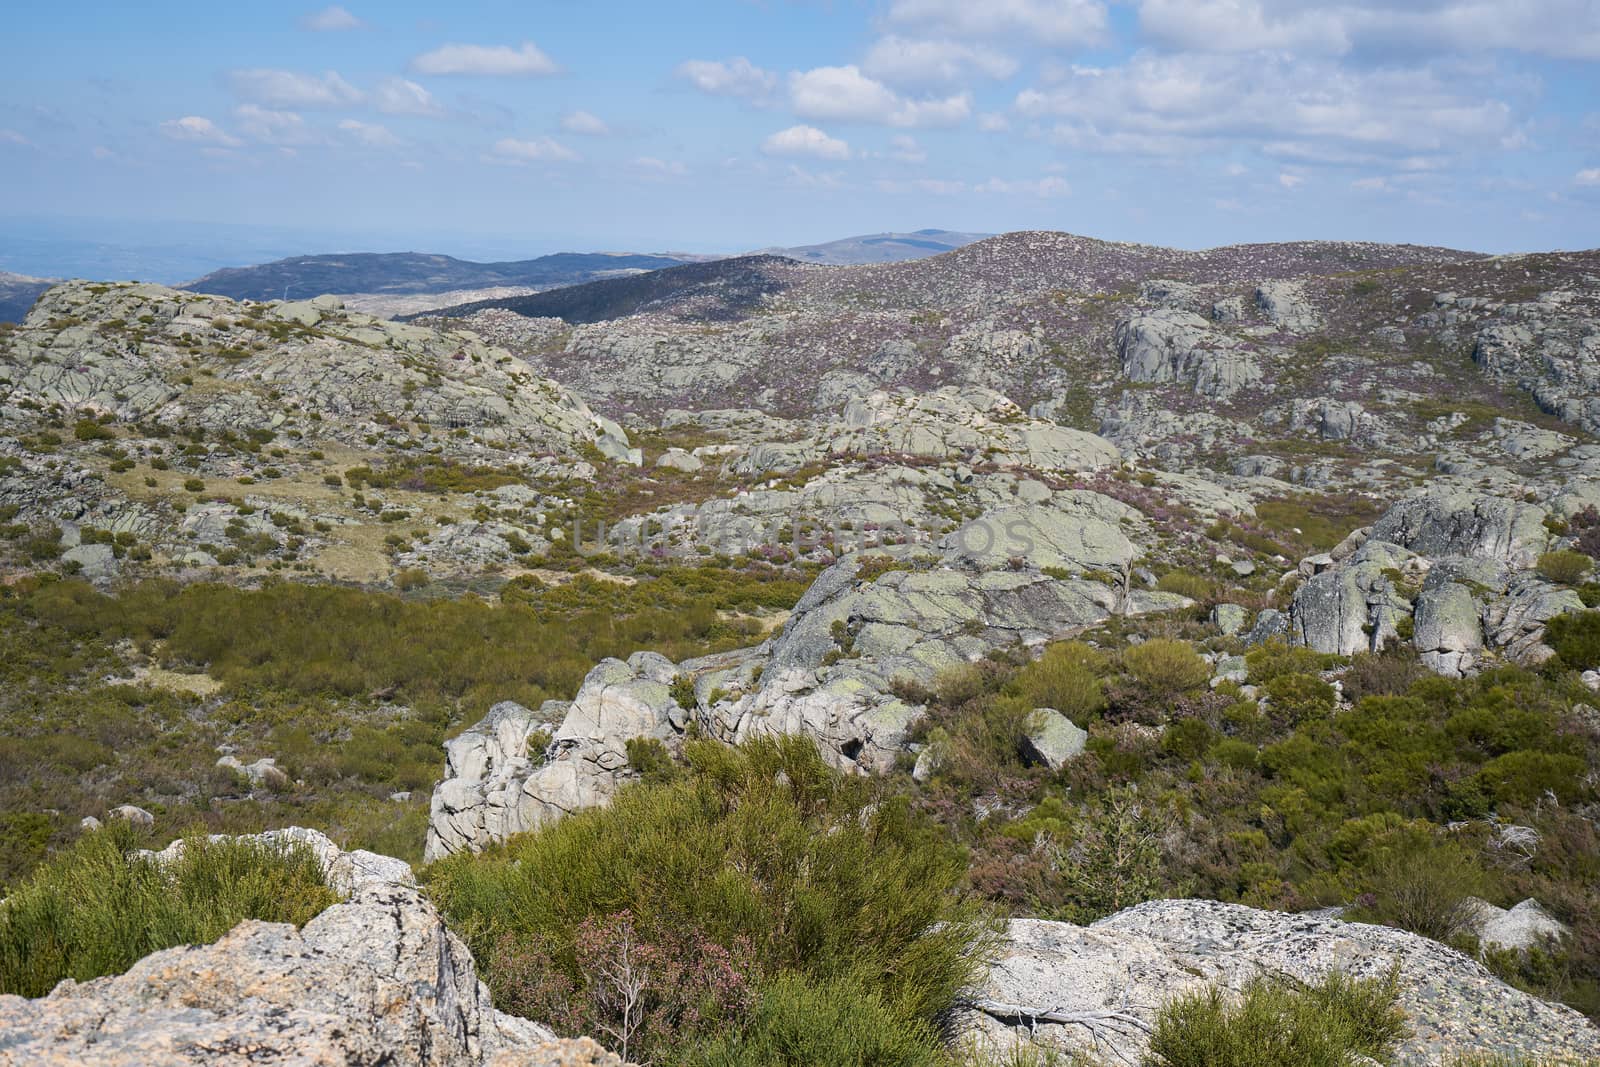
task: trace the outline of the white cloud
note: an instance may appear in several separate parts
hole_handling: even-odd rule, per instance
[[[1009,130],[1011,125],[1009,120],[1003,114],[992,112],[979,114],[977,121],[978,129],[984,132],[1004,132]]]
[[[27,147],[31,147],[32,142],[16,130],[8,129],[0,129],[0,144],[10,144]]]
[[[1575,176],[1574,180],[1577,185],[1589,187],[1592,186],[1600,186],[1600,168],[1587,168],[1579,171]]]
[[[847,142],[830,136],[821,130],[808,125],[797,125],[770,135],[763,141],[762,150],[765,154],[780,156],[804,156],[822,159],[844,160],[850,157],[850,150]]]
[[[1070,185],[1060,177],[1051,176],[1033,180],[1006,180],[993,178],[975,187],[975,192],[1014,196],[1022,195],[1040,198],[1058,198],[1070,195]]]
[[[754,99],[769,95],[777,88],[778,75],[754,65],[747,58],[740,56],[727,61],[703,60],[688,60],[677,68],[677,75],[704,93]]]
[[[837,172],[817,172],[809,171],[797,165],[790,165],[786,177],[786,184],[792,187],[811,190],[836,190],[844,187],[844,180]]]
[[[243,134],[253,140],[279,146],[305,145],[320,142],[323,138],[307,126],[302,116],[295,112],[268,109],[252,104],[244,104],[235,108],[233,114],[238,127]]]
[[[648,177],[664,178],[679,177],[687,175],[688,169],[684,164],[678,161],[669,161],[654,157],[639,157],[632,160],[631,166]]]
[[[371,101],[374,108],[383,113],[399,115],[411,115],[427,117],[439,117],[445,115],[445,110],[427,89],[415,82],[398,77],[388,77],[379,83],[372,93]]]
[[[1304,176],[1285,172],[1278,174],[1278,181],[1279,185],[1286,189],[1291,190],[1295,189],[1304,184],[1305,180]]]
[[[1335,4],[1310,0],[1139,0],[1139,21],[1146,34],[1174,49],[1211,52],[1246,52],[1268,49],[1339,55],[1356,52],[1393,53],[1466,53],[1503,50],[1563,58],[1600,59],[1600,8],[1590,0],[1416,0],[1402,4],[1389,0],[1341,0]]]
[[[894,0],[887,17],[892,24],[916,27],[926,32],[956,39],[980,37],[1007,37],[1059,47],[1073,47],[1096,44],[1106,39],[1109,16],[1107,6],[1102,0],[908,0]]]
[[[871,76],[891,84],[914,87],[937,87],[957,84],[972,74],[994,79],[1010,78],[1019,68],[1015,59],[988,46],[964,44],[947,40],[924,40],[891,35],[876,41],[863,61],[862,68]]]
[[[104,146],[95,146],[90,153],[95,160],[105,161],[114,159],[118,156],[114,151]],[[0,136],[0,140],[3,140],[3,136]],[[4,134],[1,130],[0,134]]]
[[[533,76],[544,76],[559,73],[560,67],[531,41],[524,41],[520,47],[449,44],[414,57],[409,68],[416,73],[434,75]]]
[[[173,140],[226,147],[239,147],[243,142],[216,126],[210,119],[200,116],[186,116],[181,118],[162,122],[159,127],[162,134]]]
[[[494,161],[515,163],[538,162],[573,162],[580,158],[577,153],[550,138],[539,138],[531,140],[505,138],[496,142],[492,151]]]
[[[284,70],[258,68],[231,71],[229,81],[235,93],[249,101],[273,108],[334,108],[360,103],[364,95],[332,70],[319,76]]]
[[[902,127],[945,127],[957,125],[971,113],[972,97],[968,93],[937,99],[914,100],[899,95],[881,83],[862,74],[858,66],[849,65],[838,67],[821,67],[789,75],[790,103],[799,117],[811,119],[866,122]]]
[[[914,137],[907,135],[897,135],[891,138],[891,146],[890,157],[899,161],[909,163],[921,163],[926,161],[927,153]]]
[[[1362,165],[1381,158],[1421,156],[1498,146],[1516,125],[1509,104],[1484,94],[1489,85],[1430,68],[1365,67],[1348,69],[1333,62],[1266,53],[1247,57],[1137,53],[1122,66],[1104,69],[1076,68],[1064,73],[1060,85],[1023,91],[1016,99],[1016,109],[1028,118],[1057,121],[1052,133],[1060,143],[1096,150],[1173,156],[1235,144],[1251,145],[1282,159],[1333,165]]]
[[[381,124],[368,123],[352,119],[347,119],[339,122],[338,127],[350,135],[358,143],[369,148],[388,148],[397,147],[404,142]]]
[[[299,21],[302,29],[319,32],[330,32],[360,29],[365,27],[365,23],[341,6],[335,5],[305,16]]]
[[[612,132],[608,124],[603,120],[591,113],[583,110],[577,110],[564,116],[561,121],[562,128],[570,133],[591,136],[606,136]]]
[[[959,195],[967,191],[967,184],[962,181],[924,178],[906,181],[880,180],[874,184],[881,191],[896,194],[919,193],[938,196],[950,196]]]

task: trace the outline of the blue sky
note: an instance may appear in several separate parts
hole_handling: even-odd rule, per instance
[[[729,251],[925,225],[986,232],[1035,227],[1179,246],[1318,237],[1410,241],[1499,251],[1600,246],[1600,0],[875,0],[719,0],[627,2],[224,4],[30,4],[9,16],[0,62],[0,235],[118,232],[146,242],[218,222],[280,235],[277,246],[296,251],[420,248],[486,256],[586,249]]]

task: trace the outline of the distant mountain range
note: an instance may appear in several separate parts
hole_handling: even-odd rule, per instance
[[[539,291],[731,257],[677,253],[561,253],[520,261],[479,263],[447,256],[418,253],[355,253],[291,257],[255,266],[218,270],[179,287],[190,290],[252,300],[305,298],[326,293],[395,296],[499,288],[517,288]],[[860,235],[815,245],[764,249],[751,255],[777,256],[815,264],[858,265],[913,260],[953,250],[989,235],[929,229],[914,232]]]
[[[601,322],[668,307],[677,308],[699,300],[703,317],[708,321],[739,318],[759,305],[762,297],[780,292],[788,283],[787,274],[807,269],[790,258],[774,255],[753,255],[678,266],[629,277],[602,280],[529,295],[473,301],[421,314],[458,317],[493,308],[505,309],[530,318],[560,318],[572,324]]]
[[[177,287],[242,300],[304,299],[329,292],[346,296],[351,307],[382,316],[423,313],[433,308],[478,303],[489,297],[520,300],[555,289],[717,260],[742,262],[753,257],[778,257],[813,264],[844,266],[903,262],[948,252],[990,235],[931,229],[906,233],[890,232],[854,236],[819,244],[765,249],[740,257],[686,253],[559,253],[517,261],[479,262],[429,253],[349,253],[295,256],[251,266],[219,269]],[[0,271],[0,321],[20,321],[37,296],[54,282]],[[619,306],[608,303],[618,294],[608,293],[604,307],[583,308],[558,300],[562,315],[613,317],[616,307],[650,300],[651,286],[623,288]],[[537,300],[529,308],[544,306]]]
[[[559,253],[522,261],[478,263],[441,255],[410,253],[364,253],[299,256],[255,266],[218,270],[179,287],[241,300],[303,299],[327,293],[348,294],[415,294],[498,287],[544,289],[680,265],[686,258],[663,255],[592,253]]]

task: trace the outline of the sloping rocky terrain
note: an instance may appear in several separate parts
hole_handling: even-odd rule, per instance
[[[1238,999],[1255,976],[1309,984],[1332,971],[1373,978],[1397,969],[1408,1032],[1393,1062],[1443,1064],[1462,1054],[1600,1056],[1600,904],[1593,892],[1600,724],[1600,255],[1489,257],[1440,249],[1316,242],[1185,252],[1023,232],[910,263],[835,269],[766,256],[681,267],[408,322],[388,322],[331,298],[259,303],[144,285],[61,284],[0,337],[0,562],[12,655],[0,696],[4,878],[73,840],[83,816],[145,823],[160,845],[197,818],[212,828],[318,824],[337,841],[455,871],[681,774],[698,745],[806,737],[839,781],[874,783],[884,805],[966,849],[963,889],[1011,918],[960,1031],[995,1056],[1066,1049],[1137,1064],[1173,997],[1212,987]],[[475,963],[401,864],[327,846],[328,866],[379,872],[302,929],[249,922],[212,946],[165,949],[128,972],[1,1006],[0,1057],[117,1055],[200,1059],[224,1030],[353,1062],[481,1063],[538,1035],[488,1002],[557,1017],[568,1005],[497,941]]]

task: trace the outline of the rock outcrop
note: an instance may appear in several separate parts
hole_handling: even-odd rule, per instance
[[[1225,397],[1262,380],[1262,370],[1256,357],[1225,336],[1212,330],[1208,321],[1191,312],[1163,309],[1132,317],[1119,324],[1114,337],[1123,372],[1130,381],[1144,383],[1176,383],[1192,386],[1195,392],[1211,397]]]
[[[1400,1001],[1413,1031],[1401,1046],[1396,1062],[1410,1066],[1441,1064],[1465,1055],[1592,1058],[1600,1055],[1600,1029],[1571,1008],[1547,1003],[1504,984],[1479,963],[1434,941],[1390,928],[1197,900],[1167,900],[1142,904],[1085,927],[1038,920],[1013,920],[1003,951],[976,992],[968,1037],[998,1051],[1015,1046],[1093,1052],[1108,1064],[1138,1064],[1147,1049],[1150,1028],[1161,1007],[1172,998],[1214,985],[1236,992],[1256,976],[1313,982],[1335,969],[1360,978],[1398,972]]]
[[[429,859],[475,848],[582,808],[605,803],[630,773],[626,741],[641,737],[676,746],[692,721],[707,735],[735,742],[768,734],[802,734],[814,740],[832,765],[855,772],[887,771],[906,748],[908,729],[924,711],[898,694],[907,685],[932,686],[941,673],[1018,642],[1034,647],[1116,614],[1167,610],[1190,602],[1172,594],[1131,588],[1127,571],[1142,549],[1128,536],[1142,521],[1138,510],[1095,492],[1059,490],[1042,503],[987,511],[931,545],[901,546],[848,555],[818,576],[778,635],[755,648],[675,664],[648,651],[595,666],[570,705],[549,704],[538,715],[513,705],[498,705],[485,721],[449,743],[448,778],[435,789],[426,854]],[[546,721],[562,716],[547,752],[527,753],[526,740],[538,720]],[[1065,739],[1051,738],[1048,758],[1065,758]],[[692,707],[679,704],[683,684],[693,686]]]
[[[1359,531],[1329,556],[1308,558],[1301,566],[1308,579],[1296,590],[1288,619],[1292,640],[1317,651],[1343,655],[1379,651],[1400,638],[1404,626],[1424,663],[1440,674],[1457,678],[1473,672],[1489,652],[1517,662],[1538,663],[1551,654],[1542,641],[1545,623],[1555,615],[1584,609],[1576,591],[1555,585],[1530,569],[1551,542],[1545,507],[1450,485],[1433,489],[1394,505],[1367,531]]]
[[[386,1067],[474,1067],[491,1064],[549,1067],[570,1063],[621,1064],[589,1043],[557,1042],[545,1028],[495,1011],[469,951],[415,886],[405,863],[371,854],[342,852],[316,831],[294,829],[263,835],[264,840],[294,841],[311,847],[346,898],[296,930],[292,925],[246,921],[212,945],[176,947],[152,954],[121,975],[81,983],[65,980],[47,997],[32,1000],[0,995],[0,1061],[20,1064],[101,1065],[278,1063]]]

